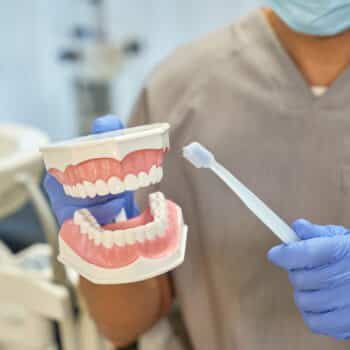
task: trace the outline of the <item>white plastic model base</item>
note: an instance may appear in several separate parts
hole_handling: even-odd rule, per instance
[[[58,142],[41,148],[47,170],[54,169],[63,171],[69,166],[76,165],[89,160],[110,158],[119,161],[123,160],[127,155],[136,151],[147,149],[158,149],[166,151],[169,147],[169,136],[168,132],[170,127],[168,123],[158,123],[119,130],[105,133],[86,136],[67,141]]]
[[[158,259],[148,259],[141,257],[131,265],[121,268],[113,269],[101,268],[87,262],[77,255],[61,238],[59,239],[60,253],[58,260],[78,272],[79,274],[95,284],[121,284],[134,283],[155,277],[171,271],[183,263],[186,249],[187,236],[188,226],[183,226],[179,244],[176,250],[171,255]]]

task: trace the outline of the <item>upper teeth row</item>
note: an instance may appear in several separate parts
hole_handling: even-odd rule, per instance
[[[94,183],[86,181],[73,186],[65,185],[63,187],[66,194],[72,197],[81,198],[93,198],[98,195],[103,196],[109,194],[117,194],[121,193],[125,191],[134,191],[140,188],[150,186],[148,185],[159,183],[163,176],[163,171],[162,167],[152,166],[148,174],[145,172],[141,172],[137,175],[129,174],[125,177],[123,181],[116,177],[109,178],[107,182],[102,180],[98,180]]]
[[[86,234],[90,240],[93,240],[96,245],[102,245],[107,248],[111,248],[115,245],[122,247],[126,245],[132,245],[138,242],[142,243],[146,240],[152,240],[156,238],[165,235],[168,222],[167,215],[168,217],[166,201],[163,194],[158,192],[150,195],[150,204],[151,212],[154,218],[152,222],[145,225],[123,230],[114,230],[116,231],[105,230],[99,225],[88,209],[82,209],[75,212],[74,217],[74,223],[80,226],[80,230],[81,234]]]

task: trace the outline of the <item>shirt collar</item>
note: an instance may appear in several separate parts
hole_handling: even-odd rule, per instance
[[[246,56],[247,59],[258,60],[257,66],[268,81],[267,84],[274,87],[279,93],[284,103],[290,104],[295,108],[309,108],[316,105],[323,109],[336,109],[344,107],[350,107],[349,90],[350,92],[350,66],[339,76],[327,90],[321,98],[316,97],[301,72],[283,46],[260,9],[247,16],[238,26],[238,33],[243,43],[243,47],[248,48],[246,55],[254,53],[249,51],[249,47],[254,47],[255,52],[253,57]]]

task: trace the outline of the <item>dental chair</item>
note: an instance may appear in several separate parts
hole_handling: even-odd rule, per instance
[[[35,244],[14,255],[0,240],[0,350],[54,350],[58,349],[67,350],[108,350],[113,349],[98,333],[94,324],[89,318],[82,299],[77,292],[77,287],[78,276],[71,271],[65,270],[63,266],[57,262],[57,228],[55,220],[39,187],[43,167],[38,148],[48,141],[47,137],[38,130],[15,124],[0,124],[0,220],[14,213],[30,199],[42,228],[47,242]],[[58,325],[60,347],[57,343],[54,330],[54,323]]]

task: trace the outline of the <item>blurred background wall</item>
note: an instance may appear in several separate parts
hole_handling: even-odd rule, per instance
[[[178,46],[228,23],[232,23],[257,5],[258,0],[5,0],[1,0],[0,17],[0,122],[18,122],[39,128],[48,133],[52,140],[72,137],[83,131],[78,116],[84,116],[81,106],[95,105],[91,101],[96,99],[96,105],[108,105],[107,112],[114,112],[126,120],[135,99],[142,85],[154,66]],[[77,65],[73,58],[75,52],[82,52],[85,48],[87,31],[72,30],[77,27],[88,29],[95,25],[98,11],[98,4],[104,2],[102,22],[108,42],[125,43],[128,38],[137,39],[141,44],[141,51],[128,59],[106,90],[105,83],[86,84],[86,79],[83,90],[77,82]],[[0,216],[0,243],[4,242],[15,253],[33,244],[44,241],[44,236],[38,221],[36,212],[29,201],[21,209],[17,208],[7,217]],[[12,315],[3,304],[0,308],[0,334],[4,320],[16,328],[21,326],[21,309]],[[36,260],[28,261],[32,269],[48,265],[47,256]],[[11,189],[2,193],[2,201],[7,203],[12,196],[16,197],[16,192]],[[34,317],[29,319],[30,331],[34,338],[41,338],[41,334],[32,329]],[[77,90],[81,94],[82,89],[85,93],[84,105],[77,102]],[[111,96],[111,104],[101,103],[107,89]],[[9,151],[5,148],[0,157],[9,157]],[[0,348],[3,349],[2,340],[0,336]],[[94,70],[99,65],[91,64]],[[21,337],[25,332],[20,331]]]
[[[127,60],[108,88],[111,103],[104,104],[103,113],[113,112],[126,120],[137,95],[142,85],[154,66],[178,46],[228,23],[232,23],[258,5],[259,0],[87,0],[2,0],[0,14],[0,122],[19,122],[39,128],[48,133],[52,140],[68,138],[87,131],[88,121],[83,129],[79,117],[88,115],[92,118],[102,113],[83,113],[81,106],[96,105],[91,102],[98,95],[96,106],[102,104],[105,86],[95,86],[84,89],[85,104],[79,103],[77,97],[77,69],[77,64],[70,61],[59,59],[63,52],[71,50],[82,51],[82,45],[86,45],[86,36],[83,41],[72,34],[75,28],[91,28],[96,25],[98,4],[103,3],[103,27],[108,41],[120,44],[131,38],[137,39],[141,44],[141,51]],[[12,249],[18,250],[39,240],[44,240],[31,205],[28,203],[23,209],[0,222],[0,239],[4,240]],[[93,71],[97,66],[92,63]]]
[[[15,121],[33,125],[47,131],[52,139],[71,137],[77,132],[75,103],[72,80],[73,69],[69,64],[64,64],[58,60],[59,52],[65,47],[73,44],[69,34],[74,26],[89,23],[93,16],[91,5],[88,0],[61,0],[57,1],[39,0],[28,1],[18,0],[2,0],[0,15],[0,121]],[[141,86],[154,65],[161,60],[179,45],[227,23],[232,22],[256,6],[258,0],[127,0],[105,0],[105,26],[109,38],[120,42],[129,37],[136,37],[141,40],[144,47],[139,56],[129,60],[113,84],[113,111],[125,119]]]

